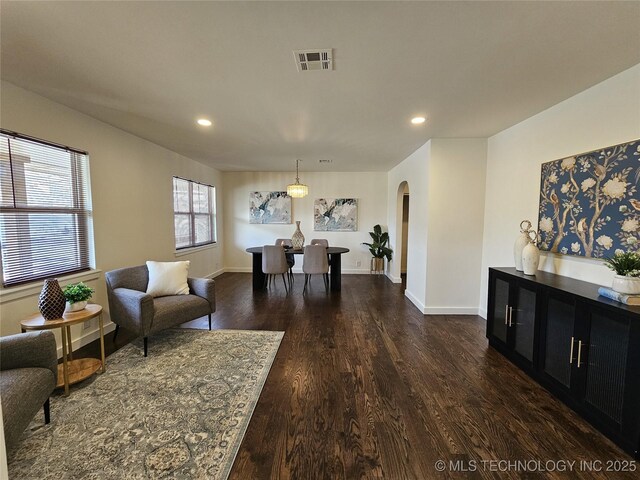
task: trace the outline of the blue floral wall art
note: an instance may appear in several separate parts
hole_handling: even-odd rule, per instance
[[[249,224],[291,224],[291,197],[287,195],[287,191],[278,192],[250,192],[250,201]]]
[[[640,179],[640,139],[542,164],[539,215],[540,250],[594,258],[612,257],[616,252],[640,252],[640,197],[637,189]]]
[[[357,199],[351,198],[344,198],[334,199],[322,198],[314,200],[314,231],[357,231],[357,220],[358,208]]]

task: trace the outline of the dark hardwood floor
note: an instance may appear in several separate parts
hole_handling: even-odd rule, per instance
[[[328,479],[537,478],[640,478],[638,473],[593,472],[610,460],[632,461],[630,457],[487,345],[484,319],[474,316],[423,316],[403,295],[403,289],[382,276],[344,275],[341,293],[326,294],[320,277],[314,279],[306,297],[302,295],[303,277],[297,274],[293,294],[286,295],[281,283],[269,292],[253,294],[250,274],[229,273],[216,278],[217,311],[214,316],[214,328],[278,330],[286,332],[231,472],[230,479]],[[109,336],[106,343],[110,353],[132,339],[122,329],[115,345]],[[95,355],[99,350],[95,341],[77,353]],[[189,328],[208,328],[206,318],[183,325]],[[526,468],[496,461],[527,461]],[[436,461],[446,461],[443,473],[437,470]],[[467,469],[464,473],[451,471],[452,465]],[[153,356],[153,337],[149,338],[149,353]],[[569,469],[569,464],[549,463],[558,461],[577,462]],[[549,471],[564,466],[566,471]]]

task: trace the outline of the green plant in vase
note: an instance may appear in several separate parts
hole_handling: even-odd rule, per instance
[[[80,310],[86,307],[87,302],[92,296],[95,290],[81,282],[74,284],[69,284],[63,288],[63,293],[68,304],[67,311],[71,312]]]
[[[616,273],[612,285],[612,289],[617,292],[625,294],[637,295],[640,294],[640,254],[633,252],[619,252],[612,257],[605,259],[605,265]]]
[[[387,246],[389,240],[389,236],[387,232],[383,232],[381,227],[379,224],[374,226],[373,232],[368,232],[372,239],[372,243],[363,242],[363,244],[368,246],[369,250],[372,255],[371,266],[371,273],[382,273],[384,270],[384,257],[388,261],[392,261],[392,256],[393,250]]]

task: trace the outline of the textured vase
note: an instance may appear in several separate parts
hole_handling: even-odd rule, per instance
[[[46,279],[42,290],[39,297],[38,306],[42,317],[46,320],[50,320],[62,318],[66,305],[66,300],[58,282],[57,279]]]
[[[640,278],[636,277],[631,277],[619,275],[615,275],[612,284],[612,290],[622,294],[632,295],[636,295],[640,294]]]
[[[530,230],[532,225],[530,221],[524,219],[520,224],[520,234],[517,238],[514,245],[514,254],[515,268],[519,271],[523,271],[522,258],[523,249],[529,244],[530,238],[528,233]]]
[[[300,229],[300,221],[296,221],[296,229],[291,239],[292,243],[292,247],[295,249],[302,249],[304,245],[305,238]]]
[[[535,275],[538,268],[540,257],[540,253],[535,241],[537,238],[537,232],[532,230],[528,232],[529,242],[523,249],[522,254],[522,263],[523,271],[525,275]],[[530,234],[534,234],[534,238],[531,238]]]

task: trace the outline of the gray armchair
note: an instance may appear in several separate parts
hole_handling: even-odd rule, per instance
[[[50,423],[50,416],[49,397],[57,385],[58,366],[55,336],[52,331],[36,331],[13,335],[0,337],[0,397],[2,405],[5,441],[8,449],[15,447],[22,433],[42,406],[44,406],[45,423]]]
[[[116,324],[115,339],[120,326],[137,333],[144,338],[144,357],[148,354],[148,335],[203,316],[208,315],[209,325],[211,331],[211,315],[215,310],[215,283],[212,279],[200,278],[189,278],[188,283],[190,291],[189,295],[175,295],[159,297],[153,297],[146,293],[149,276],[147,266],[143,265],[108,271],[105,275],[111,320]]]

